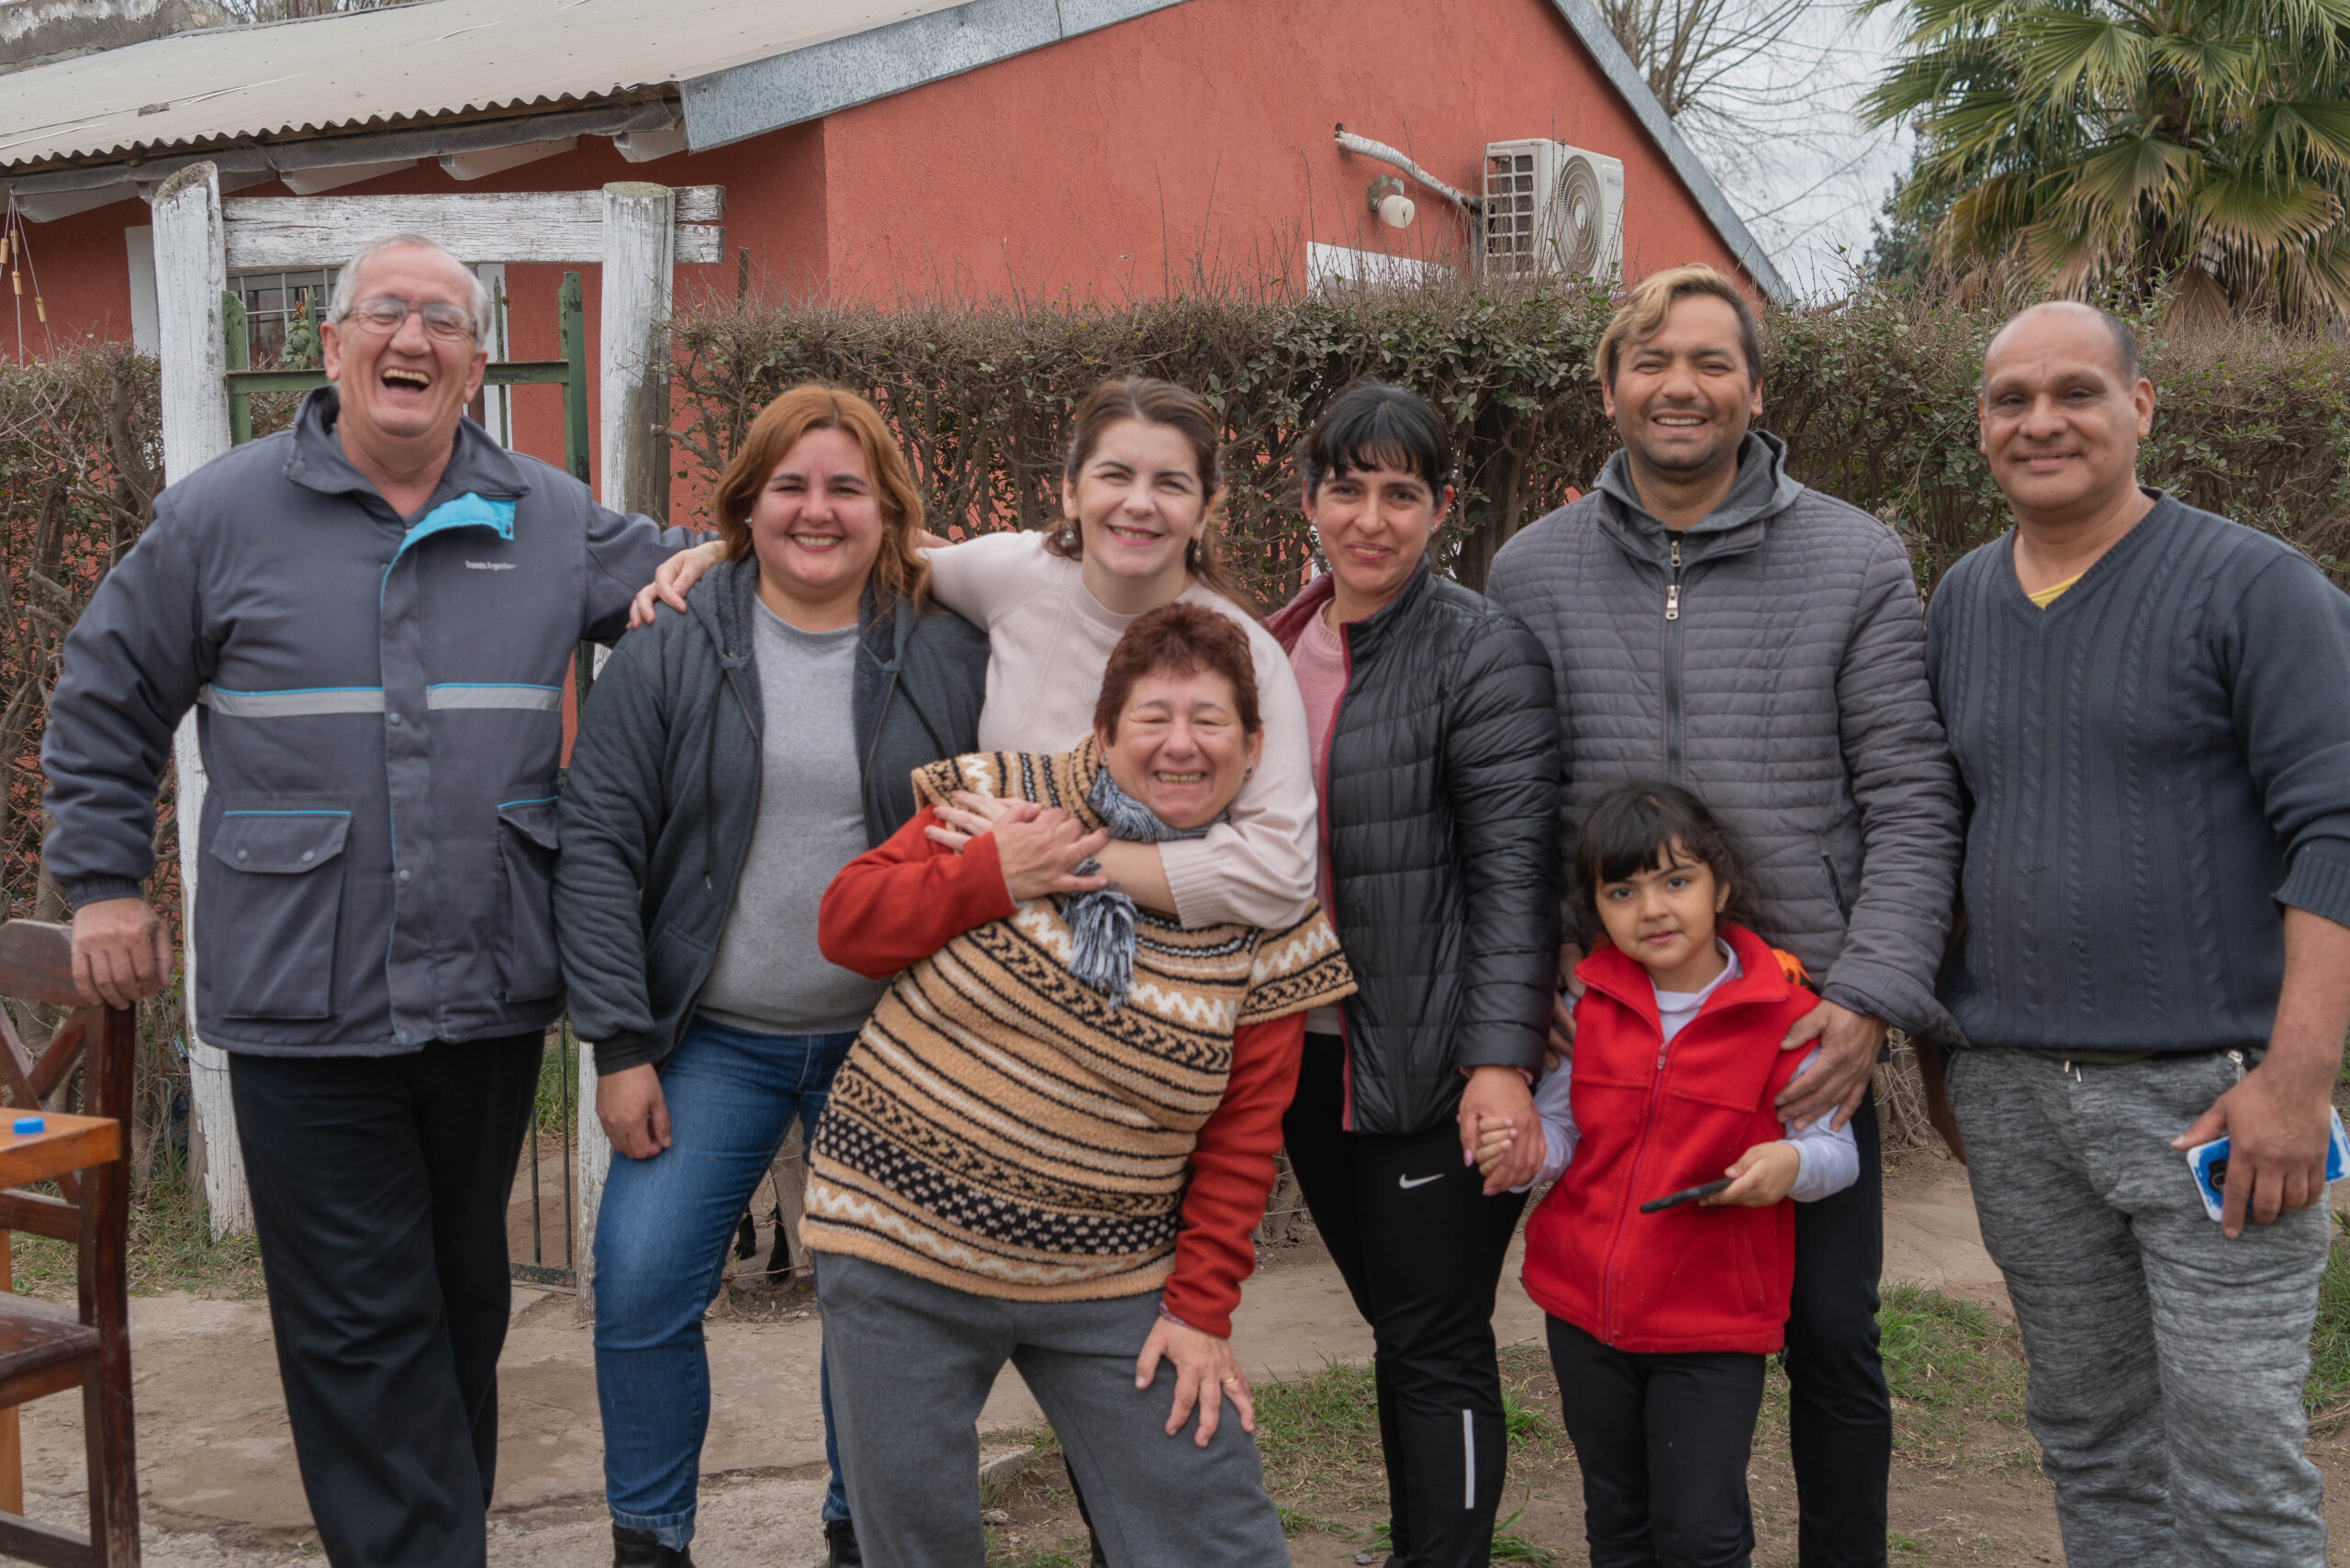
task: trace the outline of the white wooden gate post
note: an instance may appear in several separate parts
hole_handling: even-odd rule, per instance
[[[623,181],[604,186],[600,327],[599,498],[613,510],[644,512],[666,523],[667,509],[667,447],[672,271],[677,241],[677,194],[667,186]],[[612,1155],[595,1110],[596,1072],[584,1042],[578,1068],[579,1091],[576,1154],[577,1230],[573,1260],[582,1313],[593,1310],[593,1244],[601,1193]]]
[[[605,185],[600,326],[601,498],[608,507],[666,518],[672,269],[676,239],[676,192],[658,185],[627,182]]]
[[[152,208],[158,314],[162,417],[166,483],[177,483],[230,448],[224,333],[225,253],[221,202],[216,166],[206,161],[178,171],[158,191]],[[207,785],[198,743],[196,713],[184,717],[175,737],[176,809],[182,890],[183,977],[191,1072],[191,1151],[194,1171],[203,1187],[213,1236],[249,1230],[252,1223],[224,1053],[202,1042],[197,1035],[195,922],[200,857],[200,824]]]

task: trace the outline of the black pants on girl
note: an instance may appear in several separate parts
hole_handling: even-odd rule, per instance
[[[1583,1475],[1591,1568],[1746,1568],[1754,1541],[1745,1475],[1763,1384],[1764,1356],[1733,1352],[1646,1354],[1619,1351],[1554,1316],[1547,1320],[1550,1349],[1565,1421]]]
[[[1408,1568],[1483,1568],[1489,1561],[1494,1520],[1502,1495],[1506,1438],[1492,1318],[1497,1282],[1524,1195],[1483,1196],[1480,1173],[1465,1165],[1452,1120],[1415,1135],[1386,1137],[1344,1131],[1344,1046],[1336,1036],[1308,1034],[1297,1093],[1284,1122],[1284,1139],[1308,1207],[1360,1312],[1374,1331],[1378,1411],[1390,1490],[1391,1532],[1395,1558]]]

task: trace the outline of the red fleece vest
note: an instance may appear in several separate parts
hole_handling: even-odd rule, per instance
[[[1718,1178],[1747,1148],[1785,1136],[1772,1104],[1807,1053],[1777,1049],[1789,1025],[1817,1004],[1817,997],[1791,979],[1772,949],[1751,932],[1727,924],[1720,931],[1738,955],[1742,975],[1714,992],[1666,1048],[1649,972],[1619,951],[1604,947],[1577,967],[1587,991],[1577,1008],[1571,1101],[1581,1139],[1571,1163],[1528,1224],[1523,1282],[1539,1305],[1617,1349],[1629,1352],[1775,1351],[1783,1346],[1794,1261],[1793,1202],[1760,1208],[1682,1205],[1652,1215],[1639,1214],[1639,1204]]]

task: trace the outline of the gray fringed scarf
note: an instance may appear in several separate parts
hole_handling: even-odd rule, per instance
[[[1076,979],[1102,995],[1112,1007],[1123,1006],[1130,981],[1136,948],[1136,906],[1125,892],[1107,889],[1069,896],[1064,912],[1074,939],[1069,969]],[[1203,837],[1209,827],[1178,830],[1122,790],[1103,765],[1088,792],[1088,801],[1114,840],[1153,843]],[[1098,873],[1100,862],[1089,859],[1075,868],[1080,876]]]

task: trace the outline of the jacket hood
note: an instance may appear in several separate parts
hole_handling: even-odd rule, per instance
[[[331,385],[307,393],[297,409],[292,428],[293,450],[283,471],[289,481],[322,494],[363,493],[379,495],[375,486],[349,459],[334,431],[340,412],[339,390]],[[501,499],[516,499],[529,493],[532,487],[510,453],[497,444],[478,424],[460,417],[453,435],[451,459],[436,490],[436,496],[473,494]]]
[[[1740,976],[1711,994],[1701,1010],[1701,1015],[1710,1015],[1731,1006],[1782,1003],[1793,994],[1797,983],[1781,955],[1754,933],[1737,924],[1722,924],[1717,934],[1730,946],[1740,964]],[[1588,988],[1602,992],[1637,1014],[1662,1033],[1653,981],[1648,969],[1615,946],[1600,947],[1577,965],[1575,974]],[[1793,963],[1796,974],[1801,974],[1800,963]]]
[[[1729,534],[1749,524],[1763,521],[1790,507],[1806,487],[1785,472],[1785,444],[1765,431],[1749,431],[1741,444],[1738,475],[1729,491],[1707,516],[1681,532],[1685,540]],[[1624,525],[1617,536],[1634,554],[1661,563],[1666,559],[1669,530],[1641,504],[1629,473],[1628,453],[1619,447],[1606,462],[1594,487],[1616,502],[1615,511]],[[1696,547],[1701,559],[1715,549],[1709,539]]]
[[[1287,605],[1267,621],[1267,628],[1285,651],[1292,653],[1306,626],[1335,597],[1335,573],[1324,572],[1310,579]],[[1412,575],[1387,603],[1360,622],[1350,623],[1353,630],[1346,634],[1350,649],[1358,638],[1397,619],[1418,599],[1432,576],[1425,555]]]

